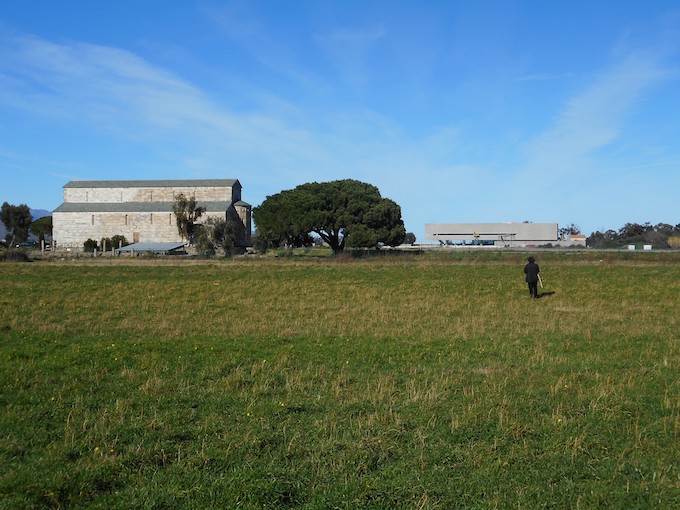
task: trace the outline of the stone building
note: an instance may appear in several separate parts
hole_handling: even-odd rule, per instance
[[[234,222],[237,230],[237,245],[243,247],[251,245],[251,206],[241,200],[241,185],[237,179],[207,179],[203,180],[129,180],[107,181],[71,181],[64,186],[64,201],[53,213],[53,242],[57,248],[82,249],[86,239],[100,240],[118,235],[133,243],[170,243],[182,241],[177,229],[176,218],[172,211],[176,195],[183,194],[188,198],[195,197],[198,206],[206,209],[199,221],[203,223],[210,218],[220,219]]]

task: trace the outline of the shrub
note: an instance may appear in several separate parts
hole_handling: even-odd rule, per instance
[[[270,247],[269,243],[265,237],[263,236],[256,230],[254,235],[252,237],[252,245],[255,250],[260,253],[265,253],[268,249]]]
[[[126,239],[123,235],[115,235],[110,238],[106,237],[101,239],[99,245],[102,251],[112,251],[129,244]]]
[[[117,248],[126,246],[130,244],[123,235],[115,235],[111,238],[111,242],[113,249],[117,249]]]
[[[83,251],[86,252],[94,252],[98,247],[97,241],[94,240],[90,238],[89,238],[84,242],[83,247]]]
[[[101,251],[103,252],[112,250],[112,242],[110,238],[106,237],[107,238],[102,238],[99,243],[100,248],[101,246]]]
[[[17,250],[7,250],[3,255],[1,260],[9,262],[30,262],[29,258],[26,252]]]
[[[208,228],[204,225],[196,225],[194,228],[194,246],[199,257],[206,258],[214,257],[216,252],[215,247]]]

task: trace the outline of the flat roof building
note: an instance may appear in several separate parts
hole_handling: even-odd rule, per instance
[[[443,244],[483,244],[503,247],[524,246],[534,246],[558,242],[558,223],[524,223],[508,222],[506,223],[472,223],[450,224],[425,224],[425,240],[437,241]]]

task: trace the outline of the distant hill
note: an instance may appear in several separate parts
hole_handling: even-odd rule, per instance
[[[34,221],[40,218],[52,215],[51,211],[40,209],[35,209],[29,208]],[[4,225],[0,220],[0,239],[4,239],[7,232]]]
[[[52,213],[51,211],[39,209],[30,209],[31,214],[34,221],[41,218],[46,216],[50,216]]]

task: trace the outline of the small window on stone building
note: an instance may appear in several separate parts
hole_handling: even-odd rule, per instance
[[[153,224],[153,213],[151,213],[150,216],[150,223]]]
[[[91,218],[91,224],[94,225],[95,223],[95,215],[92,215]]]
[[[169,214],[169,224],[171,227],[172,223],[172,214]]]
[[[128,215],[126,214],[124,219],[125,223],[125,225],[128,225]]]

